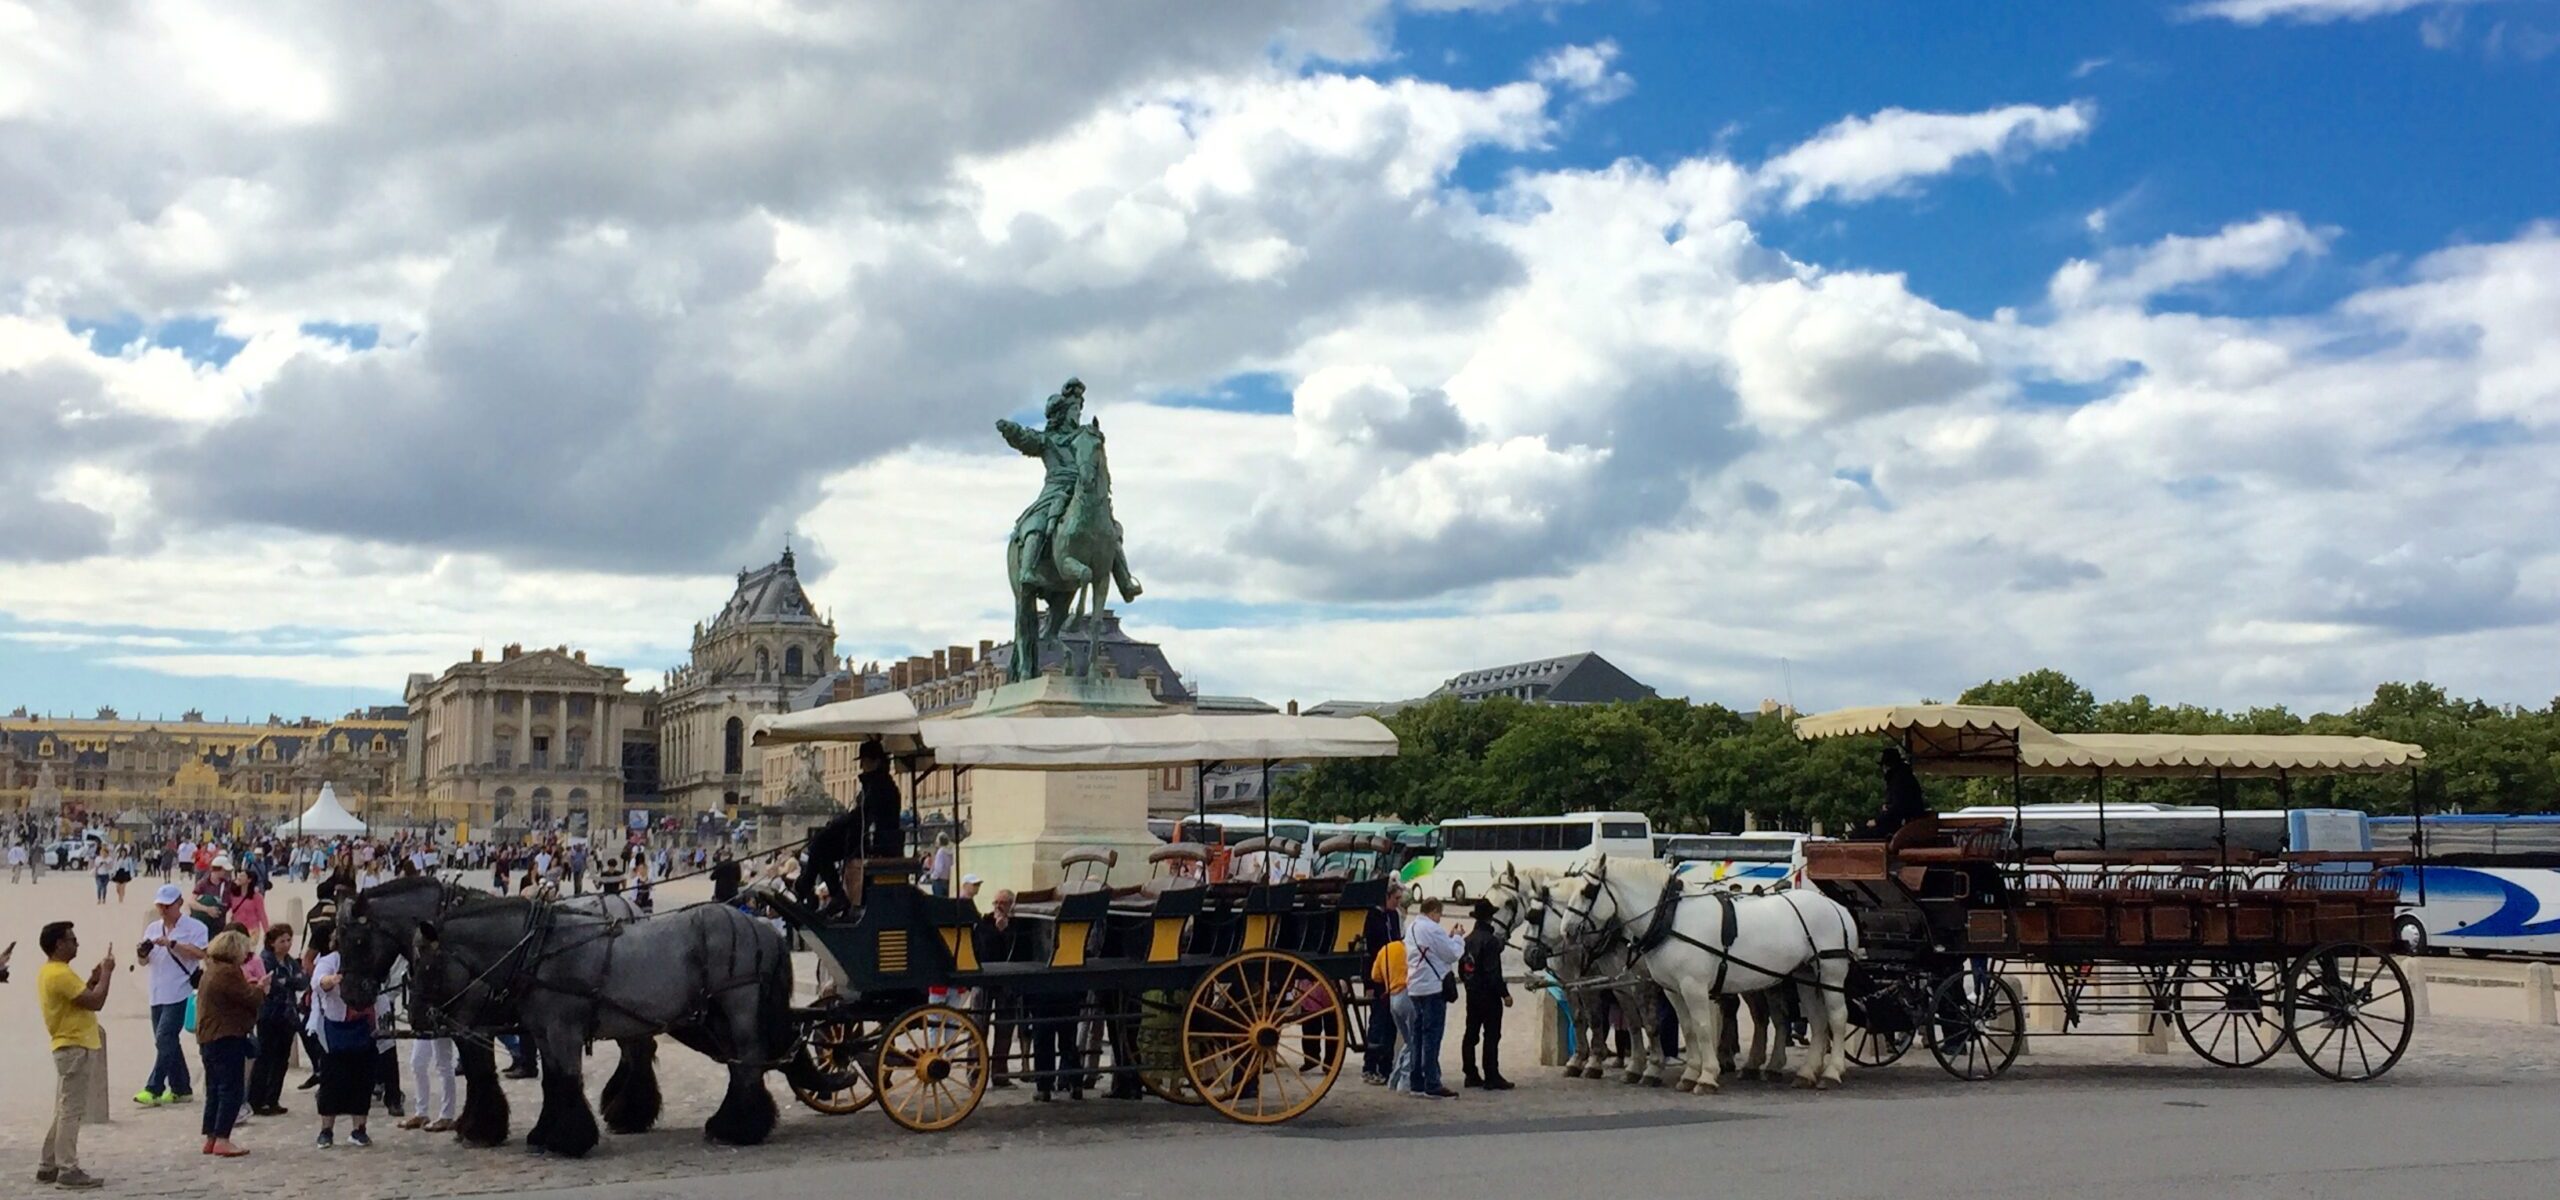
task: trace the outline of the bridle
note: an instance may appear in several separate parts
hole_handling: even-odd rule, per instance
[[[1587,875],[1584,866],[1577,865],[1562,878],[1582,881],[1578,907],[1559,903],[1559,909],[1568,917],[1564,936],[1570,948],[1581,954],[1586,962],[1595,961],[1625,937],[1625,922],[1622,907],[1607,883],[1606,858],[1602,856],[1591,865]],[[1603,896],[1609,900],[1610,915],[1605,923],[1597,915],[1598,903]]]

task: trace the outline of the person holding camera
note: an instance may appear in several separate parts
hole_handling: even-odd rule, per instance
[[[193,1100],[192,1079],[182,1045],[186,1012],[211,935],[205,923],[185,911],[183,890],[172,882],[157,889],[154,899],[158,916],[146,927],[136,960],[147,972],[149,1009],[155,1044],[155,1060],[144,1086],[134,1097],[135,1103],[146,1107],[188,1103]]]

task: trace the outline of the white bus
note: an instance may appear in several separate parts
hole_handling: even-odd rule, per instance
[[[2560,955],[2560,815],[2481,815],[2430,815],[2424,818],[2424,859],[2418,864],[2396,870],[2401,904],[2398,932],[2403,945],[2417,953],[2456,951],[2477,957],[2489,954]],[[2375,817],[2370,821],[2377,843],[2396,850],[2409,845],[2411,817]]]
[[[1674,865],[1675,873],[1686,882],[1714,890],[1753,891],[1783,890],[1803,885],[1804,845],[1808,840],[1821,840],[1806,834],[1787,832],[1760,832],[1743,834],[1720,833],[1656,835],[1657,856]]]
[[[1443,848],[1428,870],[1410,881],[1416,896],[1462,901],[1483,895],[1505,865],[1561,872],[1592,852],[1648,858],[1655,854],[1650,824],[1644,814],[1635,812],[1581,812],[1545,817],[1468,817],[1444,821],[1437,827]]]

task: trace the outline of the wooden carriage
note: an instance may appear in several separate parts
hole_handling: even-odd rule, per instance
[[[1337,1079],[1364,1012],[1344,999],[1367,979],[1366,917],[1383,902],[1388,880],[1330,876],[1251,883],[1209,881],[1204,847],[1177,843],[1150,852],[1144,880],[1115,885],[1120,853],[1101,846],[1065,854],[1058,887],[1017,894],[1009,923],[1000,928],[971,901],[927,892],[916,861],[879,859],[860,864],[859,905],[832,915],[778,900],[783,916],[809,939],[838,981],[834,993],[798,1013],[805,1046],[828,1073],[829,1086],[800,1090],[802,1102],[829,1114],[856,1111],[876,1101],[894,1122],[917,1131],[949,1129],[970,1115],[997,1074],[1044,1089],[1077,1090],[1103,1079],[1254,1125],[1286,1121],[1314,1108]],[[758,742],[879,738],[894,755],[935,754],[948,769],[1095,770],[1394,754],[1394,737],[1372,719],[1183,716],[1006,720],[1014,739],[994,738],[983,720],[923,720],[867,700],[759,722]],[[1047,1070],[997,1063],[990,1044],[1041,1040],[1057,1052]]]
[[[1925,1041],[1946,1070],[1968,1080],[1995,1077],[2015,1061],[2033,1011],[2058,1033],[2125,1033],[2096,1027],[2099,1017],[2133,1017],[2139,1034],[2172,1024],[2195,1052],[2223,1066],[2255,1066],[2288,1045],[2321,1075],[2354,1081],[2385,1073],[2406,1049],[2414,1006],[2394,952],[2398,867],[2409,855],[2370,848],[2279,852],[2233,845],[2228,833],[2228,783],[2239,778],[2407,770],[2424,755],[2418,747],[2363,738],[2051,734],[2014,708],[1930,705],[1852,710],[1799,720],[1799,737],[1882,735],[1901,745],[1921,775],[2009,778],[2013,805],[2008,814],[1924,815],[1883,840],[1808,843],[1807,879],[1856,912],[1866,955],[1852,981],[1853,1059],[1880,1066]],[[2109,776],[2216,780],[2216,831],[2201,844],[2139,848],[2107,844],[2103,784]],[[2017,784],[2029,775],[2088,778],[2097,788],[2098,845],[2068,848],[2030,846]]]

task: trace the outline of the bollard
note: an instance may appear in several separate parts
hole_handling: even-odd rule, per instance
[[[2423,963],[2413,963],[2414,969],[2408,973],[2408,984],[2410,995],[2410,1015],[2414,1018],[2423,1018],[2431,1016],[2431,1006],[2428,988],[2428,976]]]
[[[2526,1018],[2528,1022],[2541,1025],[2560,1024],[2560,1013],[2555,1013],[2554,974],[2551,966],[2544,963],[2534,963],[2526,968],[2524,990],[2526,994]]]
[[[1539,1065],[1545,1067],[1561,1067],[1570,1057],[1566,1051],[1561,1006],[1545,988],[1533,988],[1530,993],[1537,998],[1537,1043],[1539,1050]]]
[[[102,1025],[100,1032],[100,1047],[96,1055],[96,1063],[91,1073],[92,1083],[88,1100],[88,1115],[82,1120],[82,1124],[111,1124],[113,1109],[109,1065],[107,1052],[108,1042]]]

